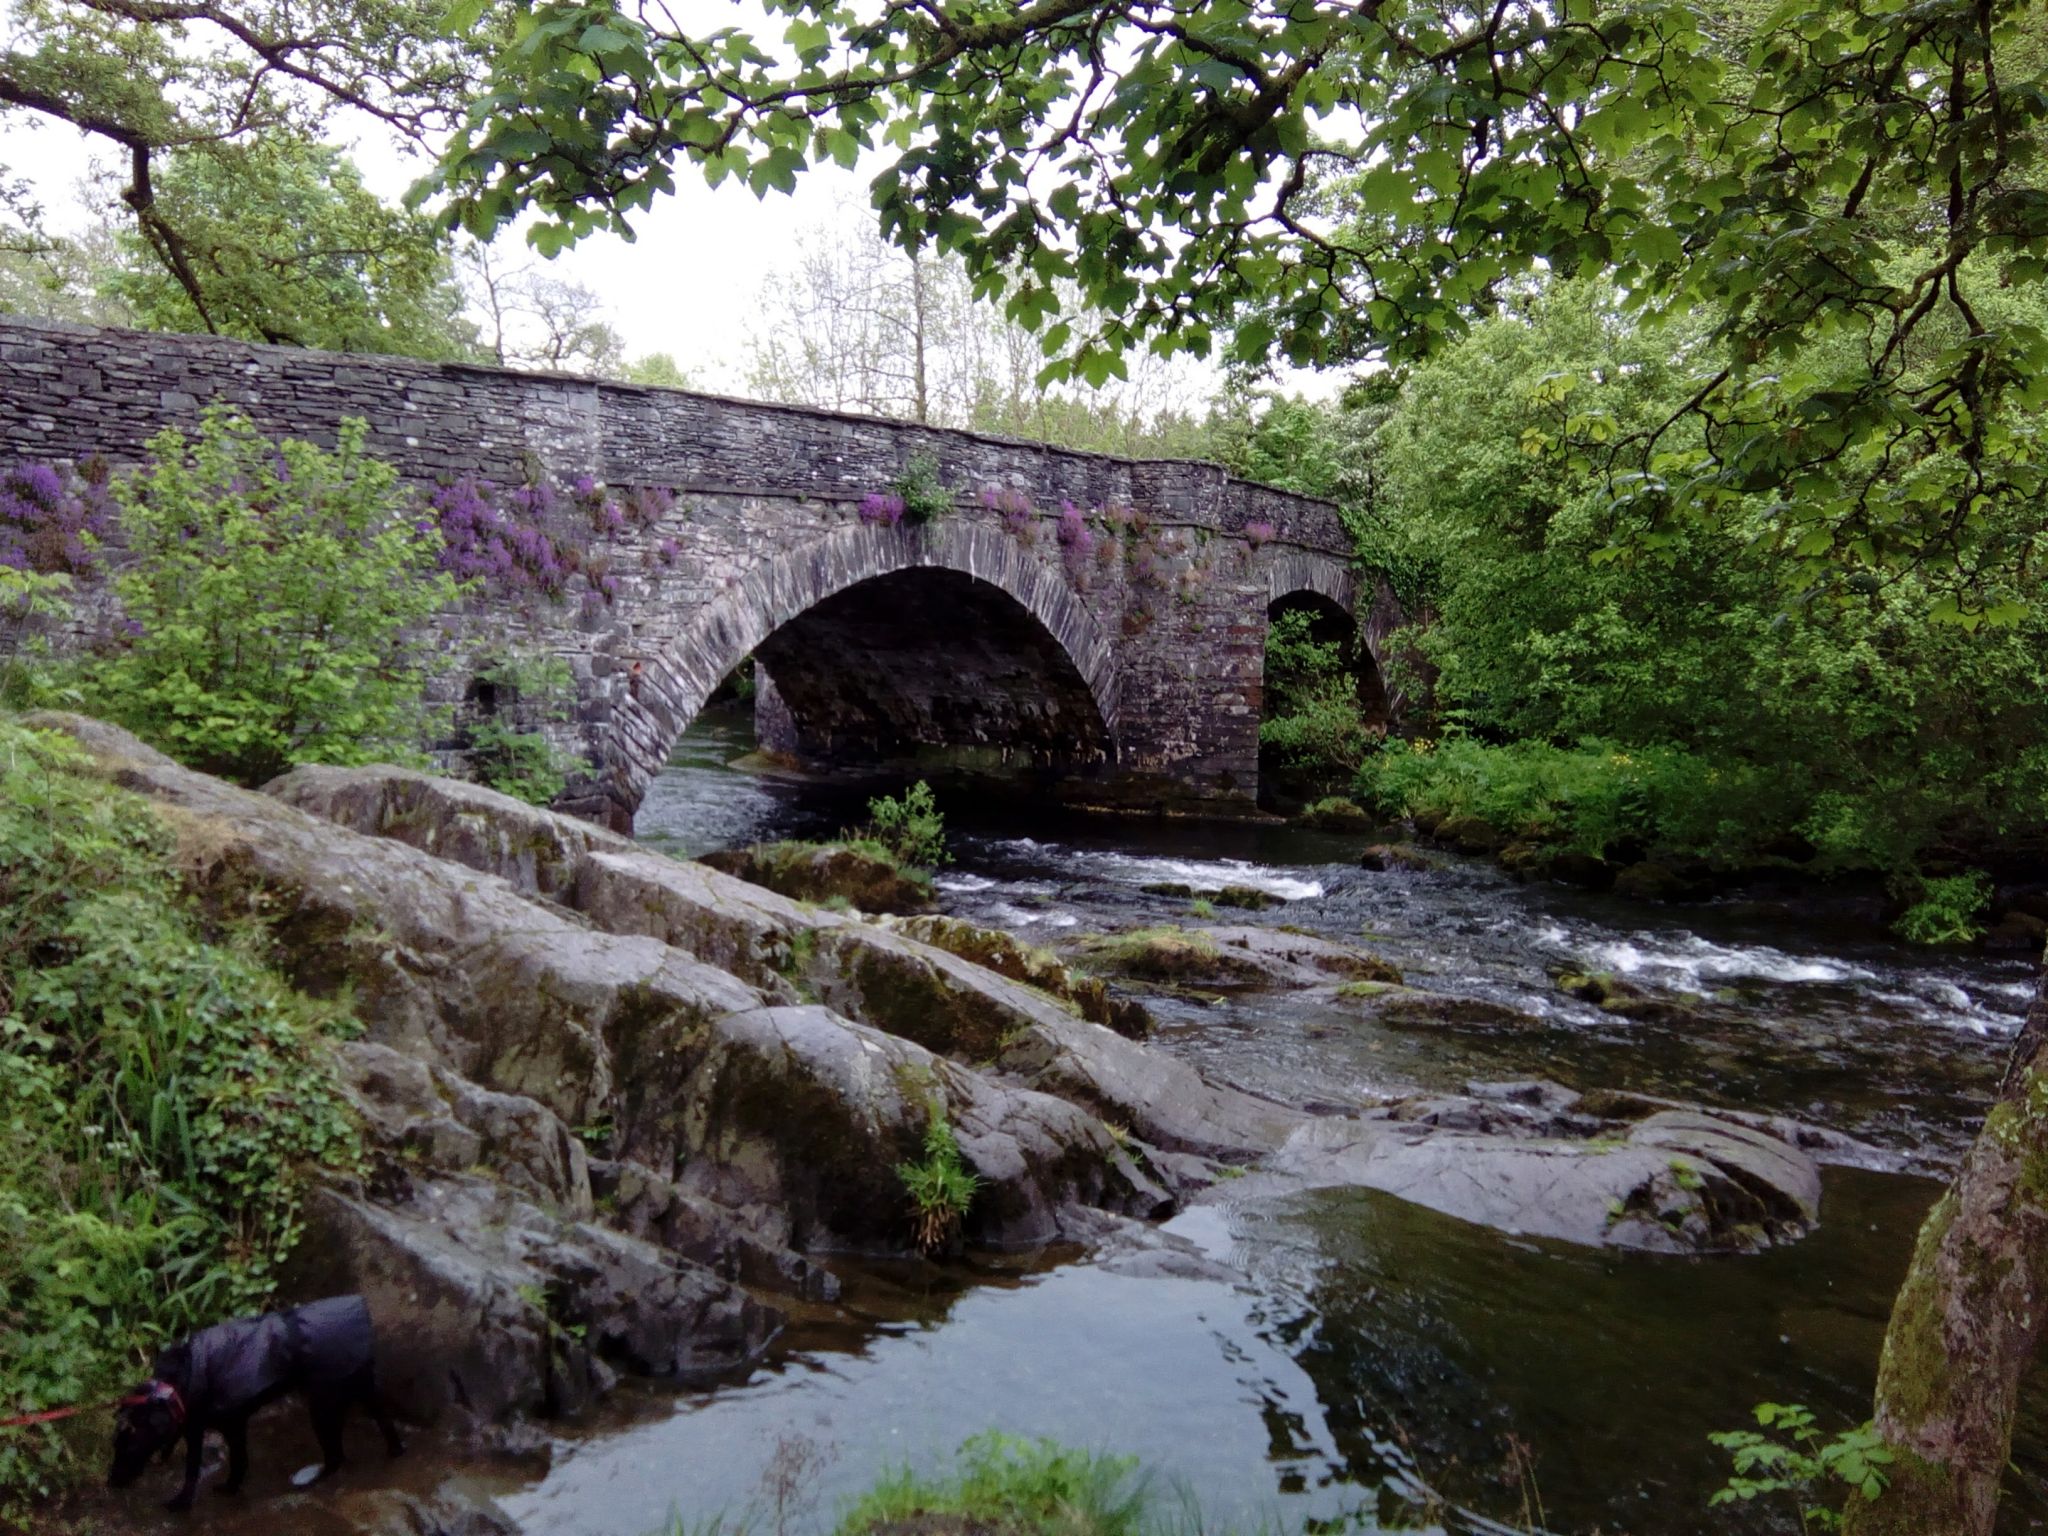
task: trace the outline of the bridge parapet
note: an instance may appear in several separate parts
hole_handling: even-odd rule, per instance
[[[443,661],[433,687],[459,727],[440,747],[458,751],[481,659],[513,647],[564,656],[579,680],[576,719],[559,734],[592,764],[572,796],[576,810],[625,823],[730,649],[755,646],[851,582],[888,578],[913,611],[940,592],[890,573],[943,570],[993,588],[1053,639],[999,656],[932,608],[932,643],[960,647],[957,668],[910,667],[914,632],[869,659],[903,673],[894,695],[852,677],[808,695],[837,738],[875,736],[848,726],[849,711],[885,717],[905,747],[956,745],[1086,775],[1086,796],[1148,806],[1243,808],[1256,792],[1258,705],[1268,602],[1300,587],[1352,606],[1351,546],[1332,505],[1239,480],[1217,466],[1189,461],[1131,461],[973,433],[712,395],[502,369],[0,319],[0,460],[138,462],[162,427],[192,430],[211,401],[236,405],[264,432],[330,442],[344,418],[364,419],[371,451],[421,487],[475,477],[506,486],[589,477],[612,487],[674,493],[659,515],[614,529],[556,530],[590,542],[590,556],[557,601],[481,589],[430,643]],[[942,533],[864,525],[857,508],[927,454],[959,500]],[[1048,695],[1092,700],[1108,740],[1071,753],[1052,749],[1063,722],[1036,714],[1016,669],[1071,664],[1080,691],[1048,677]],[[1077,515],[1087,527],[1084,550],[1067,536]]]

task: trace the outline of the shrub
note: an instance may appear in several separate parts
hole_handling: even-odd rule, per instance
[[[1530,741],[1496,747],[1461,737],[1389,744],[1366,759],[1357,778],[1360,801],[1389,816],[1476,817],[1509,838],[1601,856],[1624,845],[1731,861],[1757,857],[1761,849],[1799,827],[1804,801],[1785,776],[1740,763],[1722,763],[1673,747],[1627,750],[1592,738],[1570,748]]]
[[[521,486],[501,498],[499,489],[490,481],[467,477],[437,488],[428,499],[428,515],[441,540],[439,567],[461,581],[472,581],[505,593],[535,592],[552,598],[560,596],[571,573],[580,562],[580,551],[563,551],[541,524],[553,507],[553,491],[544,484]]]
[[[872,1531],[934,1528],[1006,1533],[1010,1536],[1138,1536],[1148,1528],[1148,1486],[1135,1458],[1074,1450],[1047,1440],[1029,1441],[989,1431],[964,1442],[951,1476],[926,1479],[905,1468],[881,1480],[846,1511],[835,1536],[865,1536]]]
[[[492,691],[491,711],[468,731],[471,773],[485,785],[536,805],[548,805],[563,791],[569,771],[578,764],[555,748],[544,731],[531,728],[568,719],[574,681],[567,663],[558,657],[514,653],[490,662],[477,675]]]
[[[914,526],[930,523],[954,507],[953,493],[944,484],[937,461],[930,454],[920,451],[910,456],[903,471],[892,485],[892,489],[902,504],[902,519]]]
[[[937,810],[934,793],[922,779],[905,791],[901,798],[879,797],[868,801],[870,819],[866,835],[885,847],[897,862],[919,869],[934,869],[951,860],[945,845],[943,814]]]
[[[104,465],[91,463],[80,472],[65,471],[45,463],[18,464],[0,474],[0,570],[91,576],[99,569],[99,547],[113,529],[113,506]]]
[[[188,764],[254,785],[299,762],[353,763],[415,756],[426,725],[414,628],[454,601],[461,589],[437,564],[444,548],[434,529],[405,515],[393,470],[363,453],[364,423],[345,421],[333,453],[294,439],[271,445],[233,411],[208,411],[196,444],[170,429],[151,440],[152,461],[114,486],[132,563],[117,579],[118,596],[137,631],[125,648],[87,672],[87,702]]]
[[[1709,1500],[1715,1506],[1783,1492],[1792,1498],[1802,1529],[1839,1530],[1843,1516],[1826,1502],[1838,1484],[1844,1496],[1876,1501],[1888,1482],[1883,1469],[1894,1459],[1870,1423],[1827,1437],[1819,1431],[1813,1413],[1800,1406],[1763,1403],[1753,1410],[1759,1425],[1783,1438],[1745,1430],[1710,1434],[1710,1442],[1732,1454],[1735,1474]]]
[[[1981,871],[1971,870],[1957,876],[1920,880],[1918,899],[1895,920],[1894,930],[1911,942],[1930,945],[1968,943],[1983,935],[1983,920],[1993,894],[1991,879]]]
[[[906,509],[903,497],[892,492],[868,492],[859,505],[858,514],[862,524],[870,526],[897,527],[904,519]]]
[[[354,1028],[343,1012],[298,997],[264,965],[259,931],[201,923],[173,878],[174,841],[146,802],[90,776],[74,744],[0,720],[0,1301],[0,1416],[94,1399],[126,1385],[151,1345],[266,1301],[277,1266],[300,1236],[303,1195],[318,1172],[355,1168],[360,1146],[326,1042]],[[67,1441],[47,1426],[0,1430],[0,1517],[69,1474]]]
[[[965,1166],[942,1104],[935,1098],[928,1103],[921,1159],[898,1164],[895,1171],[912,1200],[917,1245],[928,1253],[942,1248],[956,1236],[982,1180]]]
[[[1313,614],[1299,609],[1282,612],[1269,628],[1264,667],[1264,709],[1259,734],[1261,748],[1292,781],[1317,793],[1349,784],[1371,748],[1376,734],[1366,726],[1358,701],[1358,680],[1341,641],[1315,639]]]

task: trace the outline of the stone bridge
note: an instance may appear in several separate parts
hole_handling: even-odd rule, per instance
[[[207,402],[230,402],[267,432],[329,443],[343,418],[365,419],[372,451],[440,505],[444,530],[481,574],[473,595],[429,637],[433,698],[451,707],[451,732],[434,747],[455,757],[478,714],[520,707],[479,677],[508,654],[561,656],[578,685],[572,719],[541,724],[587,763],[562,807],[625,827],[687,724],[728,676],[752,662],[764,742],[804,760],[944,763],[1041,779],[1082,803],[1231,814],[1256,803],[1263,654],[1270,616],[1298,604],[1360,630],[1374,667],[1397,616],[1385,591],[1361,586],[1332,506],[1242,481],[1201,462],[1125,460],[913,424],[559,375],[0,319],[0,461],[135,460],[163,426],[193,427]],[[885,497],[915,456],[931,461],[954,504],[924,526],[890,525]]]

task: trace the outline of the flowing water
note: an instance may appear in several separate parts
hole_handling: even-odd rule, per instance
[[[757,1526],[810,1531],[888,1465],[939,1466],[965,1436],[989,1428],[1137,1455],[1220,1527],[1489,1530],[1537,1526],[1556,1532],[1762,1532],[1797,1528],[1787,1505],[1708,1508],[1727,1466],[1705,1438],[1765,1400],[1807,1402],[1833,1427],[1865,1416],[1883,1326],[1917,1226],[1997,1073],[2032,984],[2027,963],[1910,951],[1883,938],[1866,903],[1805,893],[1659,910],[1511,878],[1459,859],[1427,872],[1370,874],[1355,864],[1360,840],[1277,827],[1103,820],[955,795],[948,806],[955,860],[938,882],[944,910],[1045,943],[1066,932],[1186,919],[1187,899],[1146,894],[1145,885],[1252,886],[1283,900],[1276,908],[1215,919],[1297,926],[1382,953],[1422,986],[1511,1004],[1542,1021],[1517,1032],[1374,1029],[1336,1003],[1307,1006],[1279,992],[1161,1000],[1161,1045],[1242,1086],[1331,1107],[1478,1079],[1546,1077],[1576,1088],[1617,1087],[1797,1115],[1865,1138],[1873,1166],[1827,1172],[1821,1227],[1804,1241],[1754,1258],[1685,1259],[1601,1252],[1506,1237],[1363,1191],[1191,1210],[1169,1226],[1246,1277],[1242,1282],[1118,1274],[1075,1253],[947,1266],[849,1266],[845,1304],[794,1320],[771,1363],[714,1393],[634,1392],[562,1443],[552,1473],[503,1501],[532,1530],[555,1536],[620,1536],[747,1511]],[[828,835],[860,818],[864,789],[733,769],[751,743],[745,722],[712,714],[694,730],[640,812],[641,836],[684,855],[776,836]],[[1684,1026],[1625,1022],[1559,993],[1561,970],[1611,970],[1695,1004]],[[2032,1394],[2006,1514],[2011,1531],[2048,1529],[2041,1393]]]

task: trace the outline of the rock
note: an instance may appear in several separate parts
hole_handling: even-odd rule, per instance
[[[460,1173],[487,1163],[507,1185],[566,1215],[587,1219],[593,1211],[585,1150],[557,1117],[533,1099],[493,1092],[371,1040],[344,1042],[337,1051],[338,1061],[373,1143],[427,1169]]]
[[[1576,850],[1566,850],[1552,855],[1546,871],[1549,879],[1560,883],[1596,891],[1611,888],[1615,878],[1613,867],[1602,858]]]
[[[759,1290],[827,1302],[837,1299],[841,1285],[834,1274],[795,1251],[762,1239],[726,1210],[680,1189],[674,1182],[635,1162],[599,1162],[592,1166],[593,1187],[604,1202],[609,1225],[701,1264],[723,1277]]]
[[[1258,911],[1267,909],[1281,904],[1281,899],[1261,889],[1237,885],[1227,885],[1209,895],[1209,900],[1216,907]]]
[[[1207,1084],[1190,1068],[1075,1016],[1047,996],[926,943],[851,916],[800,907],[794,901],[705,867],[600,838],[577,866],[567,896],[576,913],[600,929],[681,945],[754,983],[759,1000],[787,1005],[800,991],[935,1051],[984,1062],[1000,1051],[1002,1067],[1035,1086],[1075,1099],[1158,1149],[1207,1156],[1245,1156],[1277,1145],[1300,1116],[1282,1106]],[[379,813],[369,818],[410,839],[429,840],[431,817],[387,818]],[[328,803],[366,815],[381,803],[375,792],[328,799]],[[397,770],[366,768],[339,771],[372,785]],[[448,795],[442,803],[452,815],[478,803],[467,793]],[[523,806],[517,814],[569,820]],[[661,1102],[678,1103],[678,1091],[664,1088]],[[660,1158],[632,1154],[654,1167]]]
[[[1141,980],[1191,985],[1242,985],[1267,979],[1267,972],[1248,956],[1223,953],[1212,936],[1200,931],[1174,927],[1160,927],[1097,937],[1081,941],[1078,952],[1086,965]]]
[[[1540,844],[1526,840],[1517,840],[1500,849],[1497,859],[1501,866],[1521,879],[1541,878],[1548,873],[1552,857],[1550,851]]]
[[[1516,1031],[1547,1028],[1546,1020],[1510,1006],[1483,999],[1406,989],[1383,993],[1365,1000],[1374,1020],[1393,1028],[1466,1030],[1480,1032]]]
[[[345,1488],[329,1494],[288,1494],[265,1505],[276,1529],[292,1531],[300,1536],[320,1536],[329,1521],[336,1536],[345,1531],[350,1536],[521,1536],[519,1525],[494,1503],[479,1496],[442,1489],[426,1496],[392,1488],[364,1489]]]
[[[1713,874],[1704,864],[1694,861],[1682,869],[1654,861],[1641,861],[1621,869],[1614,877],[1613,888],[1617,895],[1640,901],[1679,901],[1700,899],[1713,893]]]
[[[1057,1234],[1061,1207],[1086,1203],[1153,1217],[1170,1211],[1172,1202],[1098,1116],[1047,1094],[1005,1086],[915,1045],[815,1006],[758,1010],[721,1019],[689,1092],[690,1134],[679,1185],[741,1214],[765,1237],[806,1249],[902,1252],[912,1248],[912,1206],[897,1168],[916,1159],[933,1108],[945,1114],[966,1165],[983,1180],[963,1223],[971,1240],[997,1248],[1041,1244]]]
[[[180,869],[194,895],[223,913],[264,912],[288,978],[315,996],[346,991],[371,1040],[444,1068],[483,1088],[534,1099],[572,1129],[611,1117],[621,1143],[656,1162],[693,1041],[715,1017],[759,1005],[762,993],[654,938],[606,934],[488,874],[472,873],[394,838],[359,835],[278,800],[179,767],[121,733],[74,717],[44,716],[41,723],[73,731],[109,778],[152,799],[178,840]]]
[[[1697,1023],[1703,1011],[1698,1000],[1646,987],[1626,978],[1603,972],[1589,974],[1567,973],[1557,978],[1560,990],[1600,1008],[1604,1013],[1636,1021],[1681,1026]]]
[[[631,840],[586,822],[561,816],[484,786],[383,765],[365,769],[312,765],[296,768],[263,787],[264,793],[325,820],[363,833],[392,839],[441,858],[500,877],[525,894],[566,903],[582,859],[594,850],[623,851],[635,848]]]
[[[902,868],[888,856],[854,844],[784,842],[707,855],[701,860],[709,867],[799,901],[822,902],[841,898],[861,912],[907,914],[928,910],[933,896],[928,876]]]
[[[1367,832],[1373,827],[1373,819],[1365,810],[1347,798],[1333,796],[1318,801],[1306,808],[1299,817],[1301,824],[1315,829],[1342,832]]]
[[[1082,941],[1079,952],[1086,963],[1140,979],[1215,986],[1315,986],[1336,979],[1400,982],[1400,973],[1382,958],[1309,934],[1291,930],[1217,925],[1198,929],[1165,928],[1141,930]]]
[[[888,926],[907,936],[1046,993],[1073,1007],[1082,1017],[1137,1039],[1151,1033],[1152,1023],[1149,1013],[1134,999],[1112,997],[1100,978],[1081,975],[1068,968],[1052,951],[1027,945],[1009,934],[940,915],[894,920]]]
[[[1432,835],[1462,852],[1470,854],[1491,854],[1505,846],[1509,840],[1507,836],[1482,818],[1474,815],[1462,814],[1445,818],[1436,824]]]
[[[2008,912],[1985,933],[1982,943],[1987,950],[2039,955],[2048,944],[2048,922],[2028,912],[2015,909]]]
[[[1141,885],[1140,890],[1146,894],[1176,899],[1190,899],[1200,894],[1190,885],[1183,882],[1151,882]]]
[[[1747,1252],[1802,1236],[1818,1218],[1819,1174],[1807,1154],[1776,1137],[1700,1111],[1662,1111],[1633,1126],[1625,1137],[1585,1140],[1538,1135],[1506,1102],[1442,1099],[1396,1105],[1370,1116],[1307,1122],[1265,1165],[1269,1175],[1287,1176],[1311,1187],[1341,1185],[1374,1188],[1451,1215],[1512,1233],[1579,1243],[1670,1252]]]
[[[603,1361],[617,1359],[640,1371],[695,1383],[757,1359],[777,1323],[777,1315],[701,1267],[672,1259],[650,1245],[592,1225],[555,1217],[486,1179],[455,1175],[421,1179],[405,1204],[386,1207],[334,1189],[316,1190],[308,1205],[308,1230],[289,1275],[291,1290],[303,1294],[364,1293],[380,1333],[380,1382],[409,1416],[428,1421],[454,1409],[491,1422],[519,1412],[573,1412],[604,1390],[612,1377]]]
[[[1424,871],[1436,868],[1436,861],[1409,843],[1388,845],[1384,844],[1368,846],[1360,855],[1360,866],[1366,870],[1380,872],[1399,870]]]

